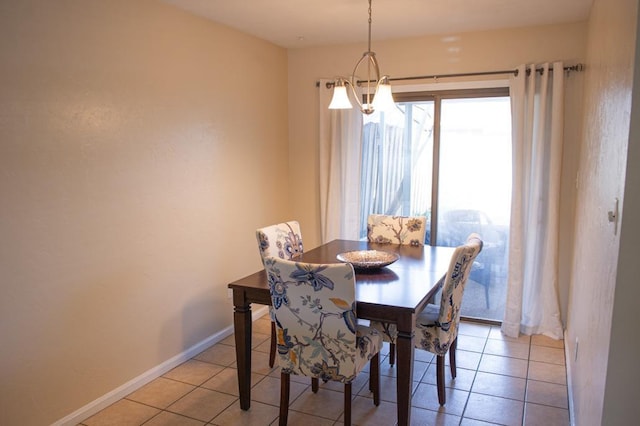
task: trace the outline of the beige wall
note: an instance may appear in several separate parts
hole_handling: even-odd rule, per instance
[[[630,272],[637,269],[637,226],[638,204],[631,204],[628,212],[624,193],[626,172],[632,176],[627,184],[637,180],[638,155],[627,157],[631,111],[638,0],[595,0],[589,23],[588,50],[585,75],[584,145],[579,162],[579,184],[575,222],[576,234],[567,335],[568,360],[576,425],[620,425],[637,423],[640,412],[637,402],[639,397],[637,360],[639,345],[637,338],[637,323],[638,277]],[[623,227],[614,234],[614,226],[608,221],[607,212],[613,208],[615,198],[619,198]],[[620,253],[623,275],[617,277],[618,253],[621,234],[630,239]],[[639,192],[637,187],[626,187],[631,194]],[[609,411],[602,411],[605,400],[609,405]],[[636,308],[630,307],[629,300],[634,300]],[[640,113],[636,110],[634,116],[639,121]]]
[[[152,0],[40,0],[0,3],[0,231],[0,290],[0,424],[48,424],[62,418],[230,326],[232,309],[225,283],[260,268],[252,229],[282,220],[299,219],[308,249],[320,244],[317,139],[317,79],[348,73],[366,48],[365,44],[284,50]],[[571,270],[574,274],[569,314],[569,340],[580,338],[580,357],[571,370],[579,419],[601,418],[604,393],[609,403],[622,393],[621,378],[597,372],[607,360],[609,336],[623,342],[624,320],[612,322],[617,241],[605,220],[613,197],[622,197],[625,160],[618,154],[627,147],[636,0],[596,1],[591,23],[374,42],[383,72],[396,76],[511,69],[519,64],[558,60],[587,62],[587,71],[567,79],[566,146],[563,163],[562,254],[561,297],[565,316]],[[580,256],[572,262],[575,177],[579,163],[581,171],[576,224],[576,246]],[[627,261],[615,297],[623,301],[633,280]],[[586,80],[585,148],[581,150],[582,80]]]
[[[0,292],[0,425],[49,425],[232,325],[232,308],[225,284],[261,267],[253,229],[289,218],[287,138],[287,51],[152,0],[22,0],[0,3]]]
[[[586,49],[586,23],[574,24],[417,38],[373,43],[372,48],[376,53],[383,73],[396,77],[515,69],[519,64],[563,60],[570,64],[584,61]],[[303,226],[307,247],[320,244],[319,197],[315,184],[318,178],[318,88],[314,85],[318,79],[350,74],[355,63],[366,49],[364,44],[289,50],[289,125],[292,186],[294,201],[291,207],[294,217],[298,218]],[[560,294],[563,318],[566,318],[573,231],[575,180],[580,142],[580,131],[582,108],[582,74],[573,72],[566,81],[565,146],[563,161],[561,248]]]

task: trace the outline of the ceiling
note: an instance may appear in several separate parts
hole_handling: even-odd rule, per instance
[[[368,0],[163,0],[162,1],[286,48],[306,47],[367,41]],[[464,32],[577,22],[587,20],[593,0],[372,0],[372,40],[381,40],[439,34],[452,34]]]

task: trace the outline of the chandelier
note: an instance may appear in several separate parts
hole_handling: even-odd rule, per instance
[[[374,52],[371,51],[371,36],[372,10],[371,6],[372,0],[369,0],[368,17],[368,49],[357,63],[350,78],[342,77],[338,77],[333,84],[334,90],[329,109],[351,109],[352,107],[347,91],[347,86],[364,114],[370,114],[377,110],[387,110],[394,104],[388,75],[380,76],[379,66]],[[362,66],[366,66],[366,79],[362,80],[356,76],[358,69]],[[364,86],[362,101],[356,90],[356,86]]]

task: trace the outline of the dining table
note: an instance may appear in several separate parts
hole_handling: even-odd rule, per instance
[[[365,241],[336,239],[305,252],[297,260],[307,263],[325,264],[339,262],[338,255],[367,250],[383,251],[397,255],[397,260],[386,266],[370,268],[368,264],[356,265],[356,314],[359,319],[388,322],[397,324],[398,334],[396,343],[397,393],[397,425],[410,425],[414,355],[414,327],[416,315],[422,311],[440,287],[448,268],[454,248],[441,246],[385,244]],[[252,303],[270,306],[271,300],[266,273],[263,269],[227,285],[232,290],[235,342],[240,405],[242,410],[249,410],[251,399],[251,369]]]

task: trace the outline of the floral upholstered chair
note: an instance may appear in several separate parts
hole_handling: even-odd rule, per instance
[[[445,396],[444,376],[445,362],[444,357],[449,351],[451,374],[454,379],[456,375],[456,369],[455,356],[461,304],[465,286],[475,259],[482,249],[483,243],[479,235],[474,233],[469,236],[465,244],[458,247],[454,251],[442,289],[442,295],[439,307],[435,305],[430,305],[416,318],[415,335],[415,347],[434,353],[437,357],[437,381],[438,397],[440,405],[444,405],[446,401]]]
[[[303,246],[300,227],[298,221],[290,221],[282,223],[258,229],[257,228],[256,234],[259,250],[263,263],[265,257],[272,256],[290,260],[295,259],[301,256],[303,252]],[[269,366],[273,367],[275,362],[276,342],[275,324],[273,321],[273,311],[270,306],[270,314],[272,318],[271,329],[271,338],[270,347]]]
[[[367,225],[367,237],[368,241],[382,244],[396,244],[417,246],[424,245],[426,232],[426,216],[396,216],[373,214],[368,216]],[[395,346],[397,335],[397,329],[396,324],[372,321],[371,326],[382,332],[384,340],[390,343],[389,358],[389,362],[392,366],[395,362]]]
[[[370,389],[373,393],[374,404],[379,406],[379,352],[382,345],[382,338],[376,330],[366,326],[358,325],[355,308],[355,275],[352,265],[348,263],[324,264],[313,264],[290,261],[274,257],[266,257],[265,261],[277,333],[278,363],[281,369],[280,425],[286,425],[288,414],[290,374],[309,376],[316,379],[339,381],[344,384],[344,425],[351,425],[351,383],[370,361]]]
[[[373,214],[368,216],[367,225],[367,238],[369,242],[388,244],[392,243],[415,246],[424,245],[426,232],[426,216],[396,216]]]

